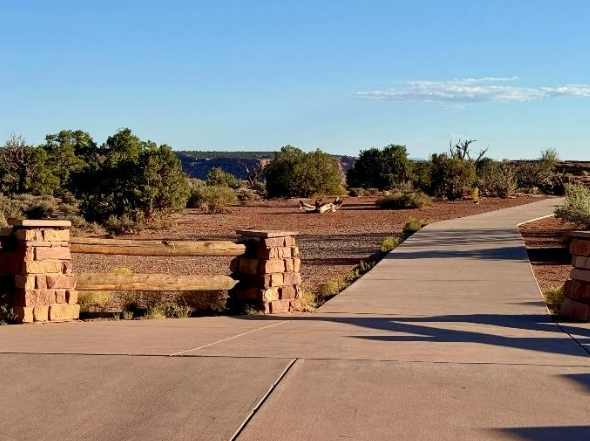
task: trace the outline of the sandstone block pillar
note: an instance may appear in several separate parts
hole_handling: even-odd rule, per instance
[[[570,246],[570,251],[572,255],[572,264],[573,268],[570,275],[564,286],[564,299],[561,306],[560,312],[560,316],[567,319],[582,321],[590,321],[590,232],[584,232],[580,231],[571,233],[572,240]]]
[[[3,228],[0,234],[1,247],[0,252],[0,271],[5,287],[8,291],[10,304],[19,323],[70,321],[79,318],[78,294],[76,290],[76,280],[72,270],[70,250],[70,222],[59,220],[10,220],[8,228]]]
[[[248,230],[238,230],[238,242],[246,245],[246,253],[242,256],[233,259],[231,264],[232,276],[240,281],[230,292],[230,301],[242,307],[248,305],[269,314],[303,311],[300,268],[301,260],[295,237],[297,233],[284,231]]]

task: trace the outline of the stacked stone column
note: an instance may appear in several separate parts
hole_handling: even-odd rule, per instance
[[[9,222],[10,226],[1,230],[0,268],[14,313],[19,323],[70,321],[79,317],[78,293],[75,289],[75,278],[73,274],[70,251],[70,222],[49,220],[16,220]]]
[[[564,286],[564,297],[560,311],[560,316],[571,320],[590,321],[590,232],[575,232],[571,234],[570,252],[572,255],[572,264],[573,268],[569,277]]]
[[[298,233],[280,231],[242,230],[237,232],[238,236],[238,242],[246,245],[246,253],[242,256],[233,259],[231,264],[232,276],[240,281],[234,289],[230,291],[230,298],[233,303],[243,307],[247,305],[270,314],[293,312],[303,310],[300,269],[301,261],[299,251],[294,236]]]

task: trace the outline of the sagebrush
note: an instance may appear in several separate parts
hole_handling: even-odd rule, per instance
[[[566,195],[565,204],[555,209],[555,216],[565,221],[573,223],[579,227],[587,230],[590,229],[590,189],[580,184],[566,185]]]

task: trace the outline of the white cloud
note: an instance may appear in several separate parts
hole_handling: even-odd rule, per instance
[[[508,84],[516,81],[517,77],[504,78],[485,77],[481,78],[474,78],[456,79],[449,81],[409,81],[387,90],[358,92],[357,96],[364,99],[382,101],[410,101],[429,102],[456,103],[498,102],[524,102],[549,98],[569,96],[574,97],[590,97],[590,85],[584,84],[570,84],[551,87],[524,87]]]

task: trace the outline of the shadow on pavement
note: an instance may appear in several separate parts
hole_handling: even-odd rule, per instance
[[[515,440],[542,441],[581,441],[590,439],[590,426],[554,426],[552,427],[511,428],[503,429],[492,429],[495,431],[513,435]]]

